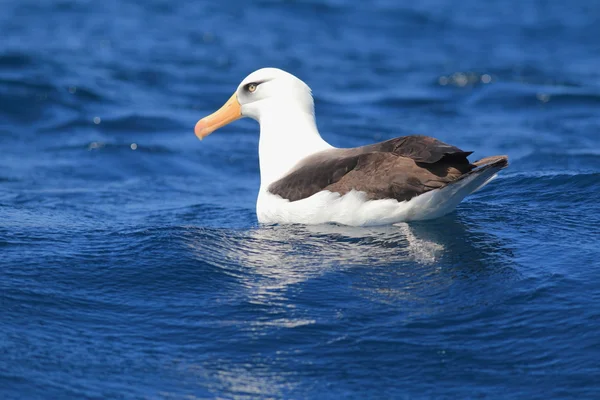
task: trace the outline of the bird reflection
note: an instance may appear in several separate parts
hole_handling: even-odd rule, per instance
[[[332,225],[306,226],[261,226],[250,230],[197,229],[186,230],[185,237],[193,258],[204,268],[210,268],[205,276],[219,276],[214,288],[220,306],[229,305],[231,312],[217,322],[220,330],[226,327],[237,343],[267,342],[286,334],[297,339],[299,332],[311,332],[312,325],[333,326],[334,337],[316,335],[312,340],[344,340],[347,328],[366,318],[374,318],[380,328],[390,324],[389,330],[420,318],[434,316],[426,321],[439,321],[438,316],[449,311],[464,313],[490,303],[503,296],[506,280],[498,279],[514,259],[498,237],[468,221],[464,224],[454,215],[434,221],[375,228],[362,228]],[[257,395],[277,393],[286,383],[281,377],[276,361],[255,359],[252,367],[240,367],[238,363],[221,359],[214,364],[204,364],[193,367],[209,378],[214,389],[251,390]]]
[[[450,287],[456,279],[467,278],[473,274],[495,273],[494,263],[502,259],[503,246],[498,243],[499,239],[489,233],[471,231],[454,216],[432,222],[415,224],[401,224],[393,226],[361,228],[335,225],[292,226],[262,226],[244,231],[232,231],[221,237],[217,248],[209,248],[204,238],[189,244],[197,258],[220,267],[228,274],[239,280],[252,304],[273,305],[285,305],[289,295],[288,288],[331,273],[354,271],[355,275],[351,277],[353,287],[369,292],[381,301],[411,299],[430,295],[434,291],[443,291]],[[288,324],[292,325],[299,322],[281,321],[283,325]]]

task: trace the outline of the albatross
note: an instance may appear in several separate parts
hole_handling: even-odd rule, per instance
[[[259,149],[260,187],[256,205],[257,218],[260,223],[299,224],[335,223],[354,226],[373,226],[436,218],[452,212],[465,197],[484,186],[508,165],[508,158],[502,155],[484,158],[471,163],[467,157],[472,154],[428,136],[416,135],[397,137],[378,143],[352,148],[335,148],[322,138],[316,125],[312,93],[308,85],[290,73],[274,68],[262,68],[248,75],[240,84],[235,92],[219,110],[196,122],[195,135],[201,140],[223,126],[243,117],[248,117],[260,122]]]

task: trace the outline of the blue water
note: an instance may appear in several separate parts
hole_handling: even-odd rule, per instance
[[[460,1],[423,0],[418,2],[318,0],[296,1],[96,1],[2,0],[0,22],[0,399],[356,398],[449,399],[482,398],[600,398],[600,4],[596,1]],[[428,134],[482,156],[508,154],[512,164],[493,182],[442,219],[399,227],[351,228],[336,226],[260,226],[254,208],[259,182],[256,122],[241,120],[199,142],[192,132],[195,121],[218,108],[248,73],[263,66],[281,67],[304,79],[314,90],[318,123],[325,139],[337,146],[356,146],[405,134]]]

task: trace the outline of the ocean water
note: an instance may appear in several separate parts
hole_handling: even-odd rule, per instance
[[[422,1],[266,0],[260,1],[1,0],[0,21],[0,399],[392,398],[409,399],[497,399],[600,398],[600,5],[595,1]],[[195,121],[220,107],[247,74],[265,65],[284,68],[307,82],[314,91],[318,124],[325,139],[336,146],[349,147],[414,133],[430,135],[475,153],[474,157],[509,154],[511,166],[445,218],[395,227],[353,228],[338,226],[260,226],[254,211],[259,181],[256,122],[243,119],[199,142],[193,133]]]

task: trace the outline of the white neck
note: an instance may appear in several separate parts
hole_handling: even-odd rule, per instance
[[[261,191],[265,190],[269,185],[282,177],[287,173],[300,161],[313,153],[332,148],[319,134],[313,114],[287,104],[271,104],[266,112],[261,113],[259,121],[260,125],[259,156],[261,180]]]

